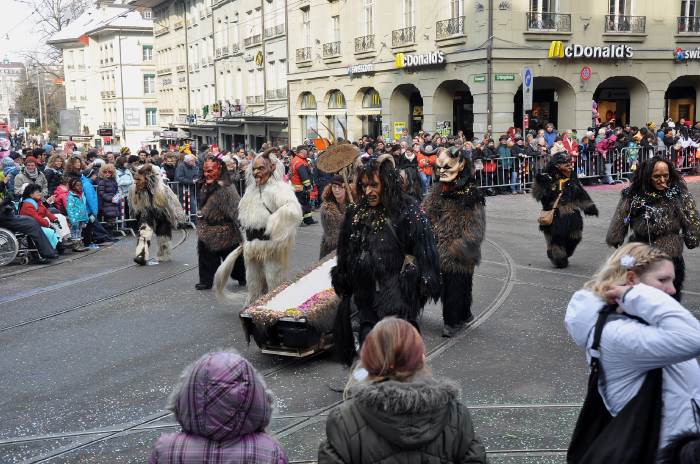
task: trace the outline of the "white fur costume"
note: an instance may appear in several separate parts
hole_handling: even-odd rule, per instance
[[[249,164],[246,176],[246,190],[238,206],[240,227],[243,238],[242,250],[245,261],[248,293],[247,304],[254,302],[261,296],[281,284],[288,269],[288,258],[295,241],[296,231],[302,220],[302,210],[290,185],[284,181],[284,167],[272,153],[270,157],[277,167],[265,184],[259,187],[255,185],[252,169],[255,160]],[[234,264],[241,251],[240,247],[231,253],[218,269],[214,281],[214,285],[220,297],[227,301],[231,296],[225,292],[225,286]],[[263,230],[268,239],[249,239],[246,231]]]

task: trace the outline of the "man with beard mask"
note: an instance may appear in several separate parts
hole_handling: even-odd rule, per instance
[[[533,197],[542,204],[543,212],[554,211],[550,222],[543,219],[543,214],[539,215],[540,229],[544,234],[547,246],[547,256],[556,268],[566,268],[571,257],[582,238],[583,222],[580,210],[585,214],[598,216],[597,208],[577,177],[568,153],[561,152],[554,155],[548,164],[544,173],[538,174],[535,179],[532,190]]]
[[[136,254],[134,261],[140,265],[146,265],[149,259],[150,236],[155,232],[158,246],[157,259],[160,263],[171,260],[171,244],[172,230],[180,223],[186,222],[186,216],[176,196],[168,186],[162,181],[159,168],[148,163],[138,169],[134,177],[134,182],[129,189],[128,200],[130,211],[135,217],[137,222],[140,226]]]
[[[415,200],[402,193],[400,182],[392,155],[383,155],[376,159],[371,158],[358,168],[356,176],[357,203],[348,205],[339,238],[337,252],[337,264],[331,271],[332,284],[336,292],[342,299],[336,318],[335,342],[343,360],[348,362],[354,354],[354,342],[349,334],[348,327],[350,323],[350,299],[357,306],[360,326],[360,344],[378,321],[388,316],[396,316],[406,320],[418,327],[417,319],[429,297],[436,301],[440,294],[440,275],[439,258],[430,222]]]
[[[248,296],[246,304],[251,304],[283,282],[287,271],[289,254],[294,245],[297,227],[302,220],[302,209],[291,186],[284,181],[284,166],[277,156],[277,148],[272,148],[256,156],[249,165],[246,174],[246,189],[238,207],[238,218],[244,243],[228,256],[216,273],[214,281],[215,290],[220,299],[231,303],[239,304],[233,294],[224,289],[238,258],[242,252],[245,261]]]
[[[480,248],[485,234],[485,202],[472,174],[473,168],[470,160],[466,158],[460,149],[439,148],[436,163],[436,169],[439,176],[439,183],[435,184],[423,202],[423,207],[434,228],[442,273],[442,292],[441,296],[444,325],[443,336],[448,338],[453,336],[474,319],[471,310],[473,276],[475,268],[480,262],[481,254]]]
[[[224,162],[212,156],[208,156],[203,163],[203,178],[196,183],[197,198],[198,206],[197,217],[199,280],[195,287],[198,290],[211,289],[215,273],[220,264],[241,242],[241,238],[238,223],[238,207],[240,198],[235,188],[230,182]],[[233,271],[231,275],[241,286],[245,285],[245,269],[242,256],[236,260]]]

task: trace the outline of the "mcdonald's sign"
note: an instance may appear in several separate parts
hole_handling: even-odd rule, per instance
[[[549,50],[548,54],[548,58],[556,58],[560,59],[565,57],[565,47],[563,41],[552,41]]]
[[[553,59],[575,59],[579,58],[594,59],[625,59],[632,58],[634,54],[634,50],[628,45],[613,44],[605,46],[588,46],[577,44],[570,44],[566,47],[562,41],[552,41],[549,48],[548,54],[548,58]]]

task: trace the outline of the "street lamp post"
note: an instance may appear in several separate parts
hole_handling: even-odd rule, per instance
[[[41,91],[40,74],[38,68],[34,68],[36,69],[37,81],[37,87],[39,103],[39,120],[42,131],[44,130],[43,117]]]

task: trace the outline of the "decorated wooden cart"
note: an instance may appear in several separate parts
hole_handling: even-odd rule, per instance
[[[332,344],[332,331],[337,308],[340,301],[331,286],[330,270],[336,264],[334,256],[318,263],[310,270],[302,274],[295,279],[280,286],[240,312],[240,316],[243,327],[248,339],[252,338],[264,353],[296,357],[304,357],[330,348]]]

